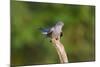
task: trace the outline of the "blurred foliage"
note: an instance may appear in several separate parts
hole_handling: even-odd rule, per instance
[[[42,28],[47,27],[47,28],[53,25],[58,21],[60,20],[64,22],[63,33],[64,34],[61,40],[64,45],[67,55],[68,53],[68,58],[69,62],[77,62],[90,61],[94,61],[95,59],[95,6],[81,5],[62,4],[52,3],[48,3],[30,2],[12,1],[11,2],[11,64],[14,65],[27,65],[44,64],[48,64],[59,63],[59,58],[55,49],[49,41],[49,39],[48,39],[40,33],[39,28],[42,27]]]

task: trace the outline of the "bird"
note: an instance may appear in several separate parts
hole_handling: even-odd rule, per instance
[[[42,30],[42,34],[45,35],[50,38],[55,38],[57,40],[61,40],[59,39],[63,36],[62,29],[64,25],[64,23],[62,21],[58,21],[55,25],[49,28],[46,28]]]

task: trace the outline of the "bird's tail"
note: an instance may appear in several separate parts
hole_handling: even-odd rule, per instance
[[[39,30],[40,30],[42,34],[47,35],[49,31],[49,29],[39,28]]]

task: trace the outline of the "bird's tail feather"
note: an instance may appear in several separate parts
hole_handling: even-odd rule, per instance
[[[47,35],[49,31],[49,29],[39,28],[39,30],[40,30],[42,34]]]

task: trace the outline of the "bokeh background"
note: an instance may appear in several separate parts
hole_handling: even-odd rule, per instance
[[[65,4],[49,3],[31,2],[15,1],[11,1],[11,65],[32,65],[49,64],[53,64],[60,63],[58,55],[55,48],[53,47],[52,43],[50,43],[49,39],[42,35],[39,29],[40,28],[47,28],[54,25],[59,20],[64,22],[63,32],[63,36],[61,39],[61,41],[64,45],[66,52],[68,55],[68,57],[69,63],[76,62],[83,62],[94,61],[95,59],[95,6],[83,5],[77,5]]]

